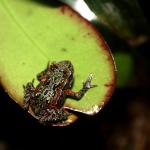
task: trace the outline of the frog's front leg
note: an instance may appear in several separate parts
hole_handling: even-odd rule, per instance
[[[64,95],[69,96],[77,100],[80,100],[89,89],[92,88],[96,87],[98,85],[91,85],[92,78],[93,78],[92,74],[90,74],[87,79],[83,84],[83,85],[82,89],[78,92],[74,92],[69,89],[68,90],[64,90]]]
[[[34,93],[35,89],[33,84],[34,80],[32,80],[32,82],[27,83],[26,86],[23,86],[24,90],[24,104],[23,108],[26,110],[30,109],[29,108],[30,102],[34,97]]]
[[[49,61],[45,70],[37,74],[37,80],[40,82],[45,82],[47,80],[48,72],[48,71],[50,67],[50,63]]]

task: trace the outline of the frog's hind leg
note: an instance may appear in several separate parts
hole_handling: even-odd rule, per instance
[[[41,117],[39,118],[41,119],[39,119],[41,123],[46,124],[50,124],[48,123],[52,124],[55,123],[59,123],[67,120],[68,119],[69,113],[63,109],[56,109],[52,108],[54,109],[47,109],[47,111],[45,115]]]
[[[34,93],[35,89],[33,84],[34,80],[33,78],[32,82],[27,83],[25,87],[23,84],[24,92],[24,104],[23,108],[26,110],[30,109],[29,108],[30,100],[33,99],[34,95]]]

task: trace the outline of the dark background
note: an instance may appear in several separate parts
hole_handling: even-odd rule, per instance
[[[150,73],[150,62],[149,60],[150,56],[148,52],[150,48],[150,44],[149,41],[140,46],[138,53],[135,58],[135,69],[133,73],[134,82],[130,81],[129,82],[130,85],[134,83],[137,86],[126,86],[122,88],[116,88],[116,89],[110,101],[104,108],[101,112],[96,115],[91,117],[84,115],[80,114],[79,120],[69,126],[63,127],[58,127],[44,126],[39,124],[36,119],[35,119],[14,102],[4,91],[2,87],[0,87],[0,150],[6,150],[4,149],[13,150],[44,149],[55,149],[59,148],[64,149],[71,149],[75,148],[78,149],[82,148],[85,149],[89,147],[95,150],[100,149],[121,150],[119,149],[128,150],[146,150],[150,149],[150,92],[149,87],[150,79],[149,81]],[[142,9],[149,23],[150,20],[148,4],[148,1],[139,0]]]

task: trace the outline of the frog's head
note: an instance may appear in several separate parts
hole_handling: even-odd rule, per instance
[[[71,62],[72,61],[66,60],[62,61],[61,61],[57,63],[57,65],[59,68],[59,70],[62,70],[64,74],[64,75],[67,80],[65,87],[66,88],[71,88],[73,83],[73,73],[74,71],[73,66]]]
[[[73,65],[72,64],[69,60],[66,60],[58,62],[58,65],[62,70],[69,69],[72,74],[73,72]]]

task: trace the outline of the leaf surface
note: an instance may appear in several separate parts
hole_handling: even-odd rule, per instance
[[[51,7],[50,5],[44,5],[32,0],[1,0],[0,3],[0,58],[0,81],[4,88],[8,93],[19,105],[23,106],[23,85],[35,78],[36,80],[36,75],[44,69],[49,61],[51,62],[55,61],[70,60],[74,66],[74,85],[72,90],[77,91],[82,88],[82,84],[87,78],[90,73],[92,73],[94,77],[92,83],[98,85],[98,87],[90,89],[80,101],[76,101],[71,99],[66,99],[65,108],[74,109],[81,112],[89,114],[93,114],[99,111],[104,104],[110,97],[114,88],[115,73],[115,69],[112,57],[106,44],[103,39],[93,27],[90,23],[86,21],[80,16],[68,7],[66,6],[62,6],[58,8]],[[37,79],[34,85],[38,84]]]

